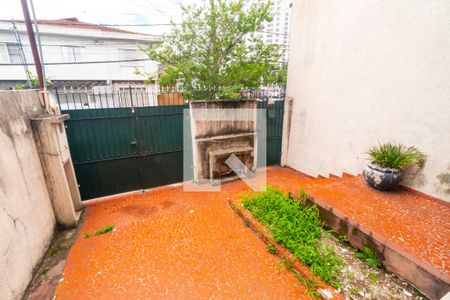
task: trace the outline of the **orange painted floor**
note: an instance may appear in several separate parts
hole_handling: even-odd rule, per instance
[[[304,289],[292,274],[279,267],[279,259],[267,252],[266,247],[242,222],[227,205],[227,200],[237,198],[247,188],[242,181],[234,181],[222,185],[222,192],[183,192],[183,186],[157,188],[142,194],[127,195],[89,203],[86,209],[86,217],[79,236],[68,257],[62,280],[56,291],[57,299],[182,299],[227,299],[231,298],[254,299],[294,299],[305,298]],[[358,222],[367,226],[408,252],[449,275],[450,207],[437,202],[405,191],[390,194],[374,191],[365,186],[360,177],[341,179],[314,179],[288,169],[269,167],[267,177],[267,183],[288,191],[299,192],[302,187],[312,194]],[[107,235],[84,238],[84,232],[92,232],[110,223],[116,224],[116,231]]]

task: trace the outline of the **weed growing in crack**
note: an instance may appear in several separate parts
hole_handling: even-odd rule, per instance
[[[305,292],[309,293],[312,297],[316,298],[320,298],[320,293],[316,290],[323,285],[311,278],[309,278],[305,276],[298,272],[294,271],[295,276],[301,283],[305,288]]]
[[[338,238],[339,240],[345,244],[349,244],[349,240],[347,236],[343,235],[339,235]]]
[[[85,238],[89,238],[93,235],[89,232],[86,232],[84,235]]]
[[[339,289],[340,285],[338,281],[338,271],[344,263],[342,259],[337,255],[333,247],[325,244],[320,241],[324,234],[323,224],[319,217],[319,211],[316,205],[312,205],[304,206],[301,201],[291,199],[285,194],[269,186],[266,191],[245,196],[242,202],[243,206],[251,212],[257,220],[264,224],[271,232],[275,240],[286,248],[304,263],[310,266],[312,272],[334,287]]]
[[[373,268],[377,268],[381,267],[381,264],[377,258],[374,251],[367,247],[366,247],[361,251],[359,251],[354,255],[358,258],[366,262],[369,266]]]
[[[293,265],[293,261],[290,260],[290,259],[283,255],[281,258],[280,263],[279,261],[277,269],[279,273],[281,271],[281,267],[284,266],[288,271],[292,271],[294,266]]]
[[[287,259],[286,259],[284,260],[283,261],[284,265],[288,271],[291,271],[293,268],[293,262],[291,260]]]
[[[276,247],[272,244],[268,244],[267,246],[267,250],[270,254],[274,255],[278,253],[278,251]]]
[[[302,203],[305,204],[308,199],[308,195],[305,189],[302,186],[300,193],[299,198]]]
[[[349,293],[353,295],[358,293],[360,292],[360,288],[358,287],[352,287],[349,289]]]
[[[53,246],[49,251],[49,254],[51,257],[56,255],[62,251],[64,251],[68,249],[68,248],[61,245],[57,245]]]
[[[370,281],[374,284],[378,283],[379,279],[377,274],[375,273],[370,273],[368,277],[369,277]]]
[[[354,272],[350,272],[347,274],[347,278],[352,280],[356,278],[356,274]]]

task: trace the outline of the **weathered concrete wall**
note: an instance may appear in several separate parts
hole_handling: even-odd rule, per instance
[[[55,225],[55,219],[33,134],[29,117],[42,114],[37,93],[33,91],[0,91],[0,98],[0,299],[18,299],[26,288],[32,275],[33,268],[39,261],[46,250],[51,239]]]
[[[407,180],[404,184],[427,194],[450,201],[450,45],[449,41],[450,23],[450,0],[400,0],[394,1],[372,0],[365,1],[355,0],[336,1],[314,0],[299,0],[294,7],[289,62],[287,95],[293,98],[292,118],[287,163],[291,167],[314,176],[340,172],[360,173],[367,161],[365,153],[370,146],[380,141],[396,141],[416,146],[429,156],[425,167],[414,179]]]
[[[256,150],[257,144],[255,136],[256,124],[256,109],[257,105],[255,100],[234,101],[214,100],[207,101],[191,101],[190,106],[191,128],[193,145],[194,169],[194,179],[198,181],[209,178],[210,168],[209,164],[210,160],[209,154],[213,151],[246,147],[250,147]],[[255,150],[251,157],[251,163],[247,166],[252,168],[256,165]]]

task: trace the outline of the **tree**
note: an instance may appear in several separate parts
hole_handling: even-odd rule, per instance
[[[182,82],[185,95],[188,99],[235,99],[239,97],[241,89],[259,87],[262,83],[276,82],[279,75],[277,70],[281,70],[279,45],[265,45],[256,33],[263,29],[263,22],[271,21],[270,10],[270,2],[253,4],[248,4],[249,1],[237,0],[232,1],[220,0],[209,0],[209,7],[198,8],[191,6],[183,8],[183,20],[181,25],[174,25],[171,33],[163,36],[162,42],[148,46],[144,51],[148,54],[149,58],[162,64],[163,68],[159,75],[160,85],[173,85],[177,82]]]

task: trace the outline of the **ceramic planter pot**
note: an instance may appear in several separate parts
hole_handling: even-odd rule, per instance
[[[379,190],[389,190],[395,188],[399,184],[403,177],[403,173],[400,169],[385,168],[375,164],[371,163],[363,170],[363,175],[367,183],[372,187]]]

